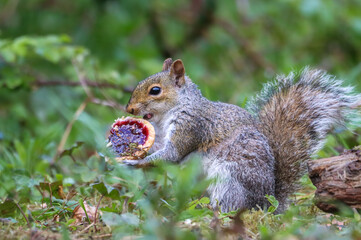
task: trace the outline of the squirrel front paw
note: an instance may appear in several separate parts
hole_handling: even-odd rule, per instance
[[[153,166],[152,162],[148,160],[145,158],[146,159],[138,160],[125,160],[122,162],[126,165],[136,167],[142,168],[144,167]]]

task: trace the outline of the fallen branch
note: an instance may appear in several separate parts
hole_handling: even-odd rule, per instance
[[[339,207],[339,203],[345,204],[353,208],[361,209],[361,150],[351,150],[340,156],[310,161],[308,164],[309,174],[310,179],[317,188],[315,195],[315,198],[317,207],[326,212],[334,213],[340,210]]]

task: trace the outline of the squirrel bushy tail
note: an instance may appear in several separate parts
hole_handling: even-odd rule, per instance
[[[336,79],[324,71],[306,68],[299,74],[291,73],[287,76],[282,75],[277,77],[275,81],[265,85],[261,93],[248,103],[248,110],[256,116],[260,122],[260,128],[266,136],[273,151],[275,159],[275,196],[280,203],[280,212],[284,209],[288,195],[297,189],[297,181],[306,171],[306,161],[323,146],[324,140],[328,132],[337,124],[344,124],[350,117],[357,102],[361,100],[361,95],[353,94],[353,87],[341,87],[342,81]]]

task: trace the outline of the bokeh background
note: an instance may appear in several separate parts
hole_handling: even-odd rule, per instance
[[[272,79],[278,74],[286,74],[293,70],[298,71],[307,66],[324,69],[361,91],[361,0],[340,0],[336,1],[320,0],[227,0],[223,1],[209,0],[188,0],[182,1],[160,0],[149,1],[139,0],[78,0],[74,1],[54,0],[1,0],[0,8],[0,198],[18,197],[20,192],[35,194],[26,187],[34,186],[44,179],[66,179],[68,185],[94,181],[102,172],[95,157],[104,150],[105,134],[114,119],[125,114],[122,110],[129,99],[132,88],[141,80],[161,70],[164,58],[183,59],[187,73],[208,99],[222,101],[244,106],[248,98],[261,89],[262,84]],[[360,143],[360,135],[342,134],[331,138],[321,156],[330,156]]]
[[[78,81],[72,68],[71,60],[76,54],[74,49],[59,49],[60,46],[82,46],[88,51],[88,67],[85,71],[88,79],[98,82],[112,83],[131,89],[140,80],[159,71],[165,58],[183,59],[187,73],[199,86],[205,96],[211,99],[242,105],[245,99],[261,89],[262,83],[270,80],[277,74],[287,73],[292,70],[298,70],[307,65],[325,69],[339,78],[343,78],[347,84],[354,84],[360,91],[361,65],[361,2],[356,0],[340,1],[305,0],[291,1],[286,0],[268,1],[227,0],[222,2],[213,0],[167,1],[149,1],[81,0],[77,1],[37,0],[8,0],[0,2],[0,36],[3,40],[0,64],[1,74],[1,92],[2,136],[7,140],[13,139],[17,132],[29,131],[34,133],[35,129],[24,129],[25,125],[14,128],[7,128],[9,119],[26,122],[37,114],[38,125],[47,124],[47,126],[60,123],[62,119],[54,119],[46,107],[56,115],[60,112],[73,111],[84,97],[84,91],[70,87],[44,87],[35,81]],[[121,104],[125,104],[130,96],[120,89],[92,89],[103,98],[110,98]],[[19,40],[12,47],[14,56],[7,57],[5,41]],[[102,117],[96,110],[92,115],[96,120]],[[54,38],[49,40],[40,38],[50,36]],[[24,37],[34,38],[27,41]]]
[[[1,128],[3,139],[11,140],[29,131],[35,134],[35,129],[24,129],[24,125],[13,128],[8,126],[17,123],[8,123],[9,119],[26,122],[37,114],[37,125],[50,125],[63,123],[61,118],[53,117],[61,112],[72,111],[84,97],[83,91],[69,87],[46,87],[38,82],[51,81],[77,81],[70,59],[76,56],[76,49],[66,49],[65,46],[80,46],[85,48],[88,53],[87,78],[97,82],[113,83],[131,89],[140,80],[160,70],[163,60],[168,57],[175,59],[180,58],[184,61],[187,73],[200,87],[204,95],[210,99],[224,101],[240,105],[249,97],[261,88],[261,84],[273,78],[276,74],[287,73],[292,70],[298,70],[307,65],[325,69],[339,78],[343,78],[347,84],[354,84],[360,90],[361,86],[358,82],[361,77],[361,2],[356,0],[333,1],[319,0],[306,0],[290,1],[286,0],[268,1],[227,0],[222,2],[213,0],[167,1],[149,1],[81,0],[77,1],[37,0],[6,0],[0,2],[0,36],[2,40],[2,48],[0,64],[1,74]],[[92,89],[103,98],[110,98],[119,103],[124,104],[130,96],[121,89],[105,89]],[[92,115],[96,120],[102,117],[96,110]],[[11,49],[7,48],[7,41],[14,43]],[[41,39],[49,36],[54,39]]]

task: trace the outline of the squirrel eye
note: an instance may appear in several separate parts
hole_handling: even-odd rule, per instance
[[[151,90],[149,92],[150,95],[156,95],[160,94],[161,90],[161,88],[159,87],[155,87],[151,88]]]

